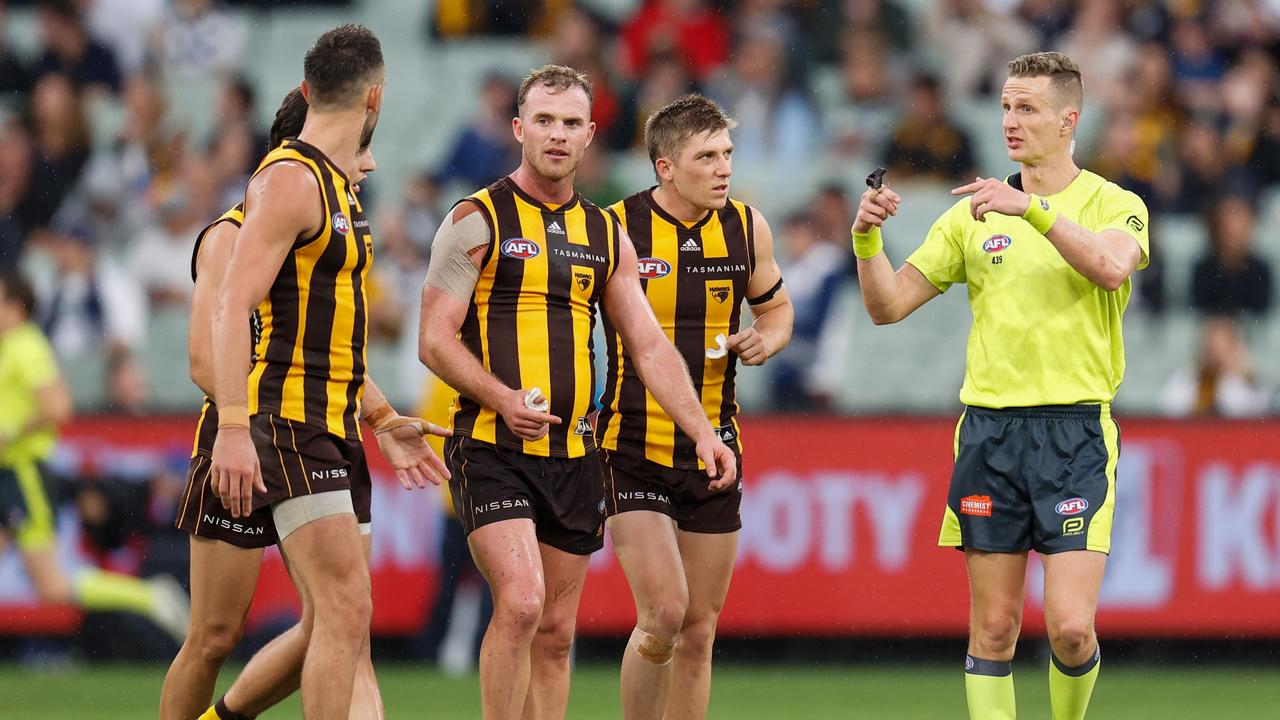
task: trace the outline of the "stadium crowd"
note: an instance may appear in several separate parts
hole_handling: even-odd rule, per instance
[[[443,44],[482,35],[523,37],[544,47],[550,60],[588,70],[594,83],[598,139],[580,173],[584,194],[605,205],[629,193],[615,170],[619,158],[642,151],[639,134],[648,113],[682,93],[696,89],[720,101],[740,123],[734,134],[736,166],[785,174],[807,164],[884,165],[898,183],[915,181],[949,187],[988,169],[961,114],[978,102],[993,103],[1009,57],[1037,49],[1061,49],[1082,61],[1093,124],[1076,151],[1085,166],[1139,193],[1156,215],[1197,217],[1212,230],[1210,248],[1195,262],[1189,291],[1173,294],[1162,277],[1157,225],[1153,268],[1138,275],[1137,307],[1150,315],[1187,307],[1206,317],[1203,358],[1169,378],[1167,412],[1180,415],[1259,415],[1275,409],[1270,392],[1253,373],[1241,334],[1272,313],[1272,266],[1253,245],[1280,174],[1280,100],[1277,93],[1280,11],[1263,0],[1077,0],[942,0],[930,4],[900,0],[643,0],[619,14],[618,5],[547,0],[514,6],[497,0],[440,0],[422,30]],[[142,413],[153,406],[139,361],[155,313],[184,308],[190,297],[189,252],[195,233],[242,194],[245,180],[266,148],[259,106],[276,103],[238,75],[246,34],[244,11],[212,0],[39,0],[38,8],[39,52],[22,54],[5,44],[3,2],[0,16],[0,264],[19,263],[37,284],[40,322],[67,366],[90,352],[103,356],[101,391],[79,406]],[[484,185],[515,167],[518,155],[510,129],[515,79],[494,73],[483,84],[477,111],[439,162],[392,189],[371,181],[367,192],[381,251],[370,337],[391,342],[402,330],[400,297],[416,298],[438,220],[457,187]],[[814,359],[853,270],[847,235],[858,188],[828,181],[774,219],[798,319],[793,346],[772,364],[767,407],[790,411],[831,410],[831,386],[843,379]],[[175,118],[164,90],[176,77],[223,77],[209,137],[197,138]],[[1247,403],[1218,397],[1224,387],[1247,387]],[[119,133],[102,134],[102,117],[118,117]]]

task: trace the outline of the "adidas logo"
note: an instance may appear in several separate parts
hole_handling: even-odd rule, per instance
[[[693,238],[689,238],[681,247],[681,251],[700,251],[701,249],[697,241]]]
[[[551,234],[566,235],[565,231],[558,222],[553,220],[546,228],[546,233]]]

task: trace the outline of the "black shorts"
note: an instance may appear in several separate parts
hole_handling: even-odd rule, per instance
[[[271,415],[256,414],[251,420],[251,430],[268,495],[254,494],[252,513],[248,517],[234,518],[213,492],[210,474],[213,443],[216,438],[217,408],[210,403],[205,408],[197,431],[196,446],[190,462],[187,486],[180,500],[176,527],[193,535],[219,540],[244,548],[266,547],[278,541],[271,510],[272,504],[298,495],[345,489],[350,489],[358,523],[369,524],[371,519],[371,480],[361,443],[340,438],[312,426]]]
[[[1021,552],[1033,549],[1043,555],[1080,549],[1109,553],[1115,498],[1115,470],[1119,455],[1119,430],[1106,404],[1000,409],[967,407],[958,424],[955,443],[956,456],[939,545],[995,552]]]
[[[636,456],[601,449],[600,453],[605,479],[606,515],[611,516],[631,511],[653,511],[672,517],[681,531],[712,534],[735,532],[742,527],[740,511],[742,498],[742,457],[737,455],[738,480],[734,486],[716,493],[708,488],[709,478],[704,470],[671,468]]]
[[[603,547],[603,489],[599,459],[594,452],[580,458],[537,457],[457,434],[445,441],[446,462],[451,474],[450,488],[457,513],[468,535],[484,525],[508,519],[528,518],[534,520],[538,541],[566,552],[578,555],[588,555]]]

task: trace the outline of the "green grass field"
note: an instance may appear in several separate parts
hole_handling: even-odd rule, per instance
[[[797,718],[861,718],[883,720],[936,720],[965,718],[960,671],[930,665],[873,670],[865,666],[810,668],[799,666],[756,667],[730,666],[717,668],[710,717],[735,720]],[[1095,695],[1090,720],[1167,720],[1171,718],[1237,720],[1280,717],[1280,669],[1105,668]],[[155,717],[155,707],[164,669],[156,666],[122,666],[36,672],[0,665],[0,718],[7,720],[108,720]],[[478,687],[474,676],[455,680],[415,666],[389,664],[378,668],[389,718],[478,718]],[[568,718],[620,718],[614,668],[596,665],[576,670]],[[1014,671],[1018,681],[1020,718],[1049,718],[1045,673],[1022,666]],[[268,719],[301,717],[296,698],[263,716]]]

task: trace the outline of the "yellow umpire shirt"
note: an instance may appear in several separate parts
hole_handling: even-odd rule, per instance
[[[959,398],[966,405],[994,408],[1110,402],[1118,389],[1125,367],[1121,319],[1131,294],[1131,279],[1113,292],[1100,289],[1069,265],[1049,240],[1021,218],[989,213],[984,222],[972,219],[967,196],[955,204],[934,223],[924,243],[906,260],[942,293],[955,283],[967,283],[973,321],[967,343],[965,380]],[[1115,228],[1135,237],[1142,251],[1139,270],[1149,263],[1148,212],[1140,197],[1083,169],[1065,190],[1045,198],[1061,215],[1096,233]]]
[[[58,368],[51,346],[41,331],[33,323],[24,323],[0,337],[0,434],[7,436],[21,431],[37,413],[36,392],[58,378]],[[0,466],[13,467],[17,465],[43,460],[53,449],[56,437],[55,430],[50,427],[25,434],[0,451]]]

